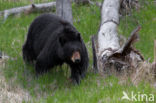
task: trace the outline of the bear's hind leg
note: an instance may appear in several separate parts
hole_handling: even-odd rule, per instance
[[[32,48],[26,43],[23,45],[22,51],[23,53],[23,58],[25,62],[33,64],[33,60],[35,60],[35,56]]]
[[[48,68],[45,63],[38,60],[37,59],[35,67],[36,75],[39,75],[47,72],[48,70]]]
[[[35,70],[37,75],[45,73],[49,71],[51,67],[52,68],[54,66],[53,62],[54,64],[53,59],[54,58],[50,58],[47,52],[46,54],[44,51],[44,49],[39,55],[37,58],[35,66]]]

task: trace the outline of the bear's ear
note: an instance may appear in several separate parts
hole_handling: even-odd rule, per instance
[[[59,36],[59,41],[62,47],[66,42],[66,39],[62,36],[60,38]]]
[[[73,27],[72,29],[71,26],[67,25],[65,26],[64,27],[64,31],[67,33],[74,33]]]
[[[61,20],[63,21],[59,21],[63,24],[64,30],[66,33],[71,33],[75,31],[73,27],[69,22],[65,21]]]
[[[81,40],[81,35],[78,31],[77,36],[78,40],[82,41]]]
[[[64,25],[65,26],[69,24],[68,22],[64,20],[60,20],[60,23]]]

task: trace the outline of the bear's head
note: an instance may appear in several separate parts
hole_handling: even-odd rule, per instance
[[[61,45],[63,54],[63,59],[68,62],[71,63],[80,63],[82,58],[81,56],[82,50],[82,40],[80,34],[74,27],[70,25],[66,25],[64,28],[64,30],[60,37],[59,36],[59,41]]]

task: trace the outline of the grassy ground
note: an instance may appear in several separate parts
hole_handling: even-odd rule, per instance
[[[100,9],[95,6],[77,6],[73,4],[72,6],[73,8],[74,26],[80,31],[85,42],[87,46],[90,58],[89,70],[86,77],[79,86],[74,86],[66,79],[70,76],[68,67],[65,65],[52,70],[48,73],[38,78],[35,77],[34,70],[32,66],[24,64],[22,58],[21,48],[28,29],[29,25],[36,16],[41,14],[22,15],[21,17],[9,17],[5,22],[0,24],[0,49],[12,58],[8,60],[5,68],[1,68],[1,71],[5,78],[7,82],[13,86],[18,86],[24,90],[29,92],[31,97],[31,102],[50,103],[69,103],[67,102],[76,103],[131,103],[135,101],[121,100],[122,94],[123,91],[127,92],[130,97],[132,91],[137,94],[140,93],[152,94],[156,95],[156,90],[143,82],[138,85],[137,87],[133,85],[130,81],[124,84],[120,84],[120,80],[113,76],[105,78],[99,75],[92,72],[92,53],[91,49],[90,36],[97,33],[100,22]],[[142,26],[142,30],[140,32],[141,41],[136,44],[137,49],[141,50],[146,59],[151,58],[153,61],[153,40],[156,39],[156,16],[155,9],[156,11],[156,6],[150,2],[147,2],[143,8],[138,12],[134,11],[131,16],[122,17],[120,22],[119,29],[119,33],[124,35],[128,37],[130,33],[137,25],[136,21]],[[14,7],[29,4],[31,3],[29,1],[21,0],[13,0],[16,2],[9,2],[9,0],[0,0],[0,10],[2,10]],[[34,1],[37,2],[44,2],[44,0]],[[141,102],[135,102],[138,103],[143,103]]]

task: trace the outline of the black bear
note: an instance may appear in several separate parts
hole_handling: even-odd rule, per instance
[[[78,84],[80,83],[80,79],[84,77],[86,73],[88,66],[88,60],[89,62],[88,53],[86,47],[81,37],[79,32],[68,22],[64,20],[53,14],[42,14],[33,21],[29,28],[26,41],[25,42],[22,49],[23,53],[23,57],[24,61],[31,63],[35,60],[35,70],[37,74],[41,74],[48,71],[49,69],[55,67],[53,66],[62,65],[63,63],[67,63],[70,66],[71,70],[71,78],[73,82]]]

